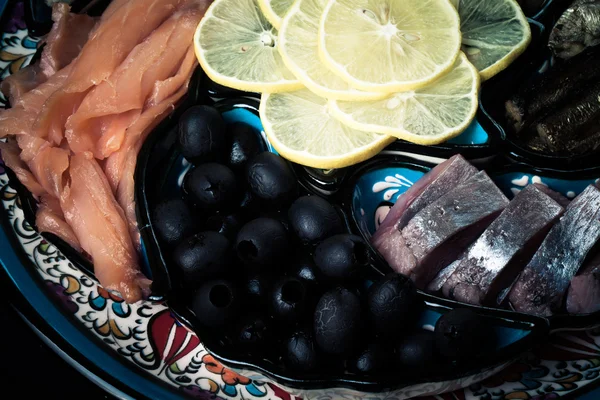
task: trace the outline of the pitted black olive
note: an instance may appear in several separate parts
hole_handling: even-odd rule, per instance
[[[289,253],[289,241],[288,234],[284,226],[279,221],[269,218],[258,218],[245,224],[237,235],[235,248],[239,258],[248,266],[261,269],[262,268],[273,266],[284,259]]]
[[[350,367],[353,370],[359,373],[366,374],[375,374],[387,371],[392,366],[393,362],[394,349],[389,348],[385,345],[380,343],[372,343],[365,349],[351,362]]]
[[[413,333],[400,341],[397,347],[397,364],[400,368],[413,374],[431,373],[432,369],[437,368],[438,361],[437,352],[434,335],[432,332],[423,330],[417,333]]]
[[[376,333],[388,337],[398,337],[411,325],[409,319],[411,315],[415,313],[415,305],[417,298],[417,293],[416,288],[409,278],[401,274],[391,273],[375,282],[369,289],[367,297],[368,308],[373,328]]]
[[[272,284],[272,277],[268,274],[254,274],[249,276],[245,283],[245,292],[247,299],[260,307],[266,307],[270,299]]]
[[[268,343],[271,336],[271,329],[269,320],[259,315],[251,314],[250,315],[243,317],[238,331],[238,342],[244,347],[253,350],[264,348]]]
[[[271,297],[271,313],[276,319],[284,323],[293,324],[300,321],[306,312],[307,308],[307,291],[304,283],[297,278],[291,277],[284,277],[274,284]]]
[[[225,276],[231,269],[233,261],[231,242],[224,236],[215,232],[202,232],[185,239],[176,247],[173,253],[173,259],[178,268],[182,271],[186,287],[196,287],[208,278],[212,278]]]
[[[314,339],[310,333],[304,332],[296,332],[286,339],[284,342],[283,361],[287,367],[293,370],[307,372],[313,371],[319,366],[319,358]]]
[[[310,244],[316,244],[334,235],[342,233],[344,229],[342,221],[335,208],[326,200],[318,196],[304,196],[296,200],[291,206],[288,212],[288,215],[292,230],[295,234],[303,243]]]
[[[318,245],[315,251],[314,259],[317,266],[324,275],[333,279],[355,279],[361,276],[369,265],[370,259],[369,248],[362,238],[349,234],[341,234],[329,238]]]
[[[172,246],[180,242],[185,238],[191,236],[195,230],[195,223],[191,212],[184,200],[178,198],[165,201],[157,205],[152,214],[152,218],[153,226],[160,240],[164,241],[167,245]]]
[[[284,159],[273,153],[267,152],[263,152],[253,158],[247,165],[247,181],[254,196],[259,199],[267,205],[276,207],[283,206],[290,204],[297,195],[298,191],[298,185],[297,180],[291,168]]]
[[[184,188],[195,205],[204,211],[211,212],[222,211],[226,211],[238,205],[240,198],[239,186],[233,171],[224,165],[215,163],[203,164],[189,171],[184,180]]]
[[[240,303],[239,292],[233,283],[225,280],[207,281],[195,292],[192,303],[192,308],[199,322],[208,327],[215,328],[224,326],[236,320],[239,313]]]
[[[220,161],[224,158],[226,146],[226,125],[220,113],[215,108],[208,106],[195,106],[188,109],[182,116],[179,121],[178,142],[178,147],[185,158],[192,163],[196,164],[216,161]]]
[[[314,326],[315,338],[318,345],[325,353],[340,355],[348,354],[356,349],[360,343],[362,334],[365,330],[361,313],[361,304],[357,295],[345,288],[341,287],[336,287],[323,295],[318,302],[314,314]]]
[[[227,157],[227,163],[234,171],[243,171],[250,160],[265,150],[264,142],[257,131],[249,125],[238,122],[228,126],[229,141],[229,145]]]

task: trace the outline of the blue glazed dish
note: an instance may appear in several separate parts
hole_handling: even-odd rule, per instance
[[[262,136],[269,150],[275,152],[264,136],[257,113],[259,95],[243,93],[215,85],[199,70],[191,86],[187,100],[152,133],[141,152],[136,173],[136,199],[143,242],[144,272],[154,280],[150,300],[167,302],[182,323],[199,334],[207,350],[226,365],[237,370],[250,373],[300,391],[342,387],[365,393],[410,390],[426,384],[453,389],[488,377],[524,352],[543,342],[551,331],[567,329],[582,329],[599,323],[600,315],[578,316],[563,315],[547,319],[534,317],[509,311],[464,305],[425,293],[418,294],[426,305],[422,311],[418,325],[431,327],[444,312],[457,307],[471,308],[489,318],[501,340],[494,355],[473,361],[472,365],[426,377],[409,377],[399,380],[397,376],[359,377],[345,374],[293,375],[276,363],[245,355],[228,347],[221,337],[199,326],[180,295],[178,278],[173,274],[153,231],[149,211],[159,195],[178,187],[181,176],[188,167],[173,149],[175,125],[179,115],[192,104],[215,104],[223,113],[226,120],[248,123]],[[487,170],[501,188],[510,195],[527,183],[540,181],[571,198],[600,176],[600,165],[592,159],[578,160],[562,169],[550,169],[556,159],[540,159],[538,155],[529,153],[507,138],[500,118],[491,111],[496,105],[489,102],[492,91],[486,89],[483,94],[478,118],[464,134],[442,146],[422,147],[399,141],[391,145],[372,161],[341,170],[325,171],[294,165],[298,179],[306,192],[327,197],[339,205],[351,230],[368,239],[376,228],[377,222],[396,199],[435,164],[458,152]],[[537,50],[532,47],[531,51],[498,78],[496,85],[513,81],[515,71],[539,71]],[[59,248],[75,265],[94,277],[92,264],[54,236],[44,236]],[[530,20],[532,27],[542,38],[545,33],[544,26],[555,14],[552,9],[559,1],[551,2]],[[12,175],[11,183],[19,192],[28,221],[34,221],[36,203]],[[373,259],[374,276],[388,272],[388,267],[382,259]],[[162,174],[160,179],[152,178],[158,170]],[[228,100],[215,102],[216,98]]]
[[[208,351],[226,366],[238,370],[261,374],[265,379],[291,389],[310,391],[335,388],[346,388],[366,393],[387,392],[416,388],[423,384],[456,385],[460,382],[489,375],[547,337],[549,330],[548,320],[504,310],[494,310],[460,304],[423,293],[418,294],[425,305],[415,326],[432,328],[443,313],[457,307],[473,309],[486,318],[493,327],[499,340],[497,347],[481,358],[473,359],[466,365],[455,366],[426,376],[412,375],[405,370],[403,379],[398,379],[397,374],[365,376],[325,369],[313,374],[293,373],[285,369],[278,360],[255,356],[246,353],[234,345],[230,338],[214,330],[207,329],[198,323],[195,315],[189,307],[189,294],[184,291],[182,279],[172,270],[154,233],[150,209],[168,193],[180,193],[182,179],[190,166],[183,158],[176,147],[174,126],[165,126],[151,134],[141,151],[136,175],[138,203],[138,218],[143,229],[142,237],[150,258],[150,263],[155,270],[164,268],[164,276],[168,277],[164,287],[168,305],[182,322],[198,333]],[[348,172],[348,177],[341,182],[342,189],[328,195],[344,215],[350,230],[367,237],[360,227],[361,216],[365,216],[372,211],[370,206],[376,204],[373,198],[363,198],[362,193],[370,190],[369,183],[378,174],[386,173],[389,169],[370,174],[363,174],[363,167],[369,168],[370,162]],[[258,100],[246,98],[234,98],[217,102],[213,105],[220,111],[227,123],[242,122],[253,127],[257,135],[261,135],[270,151],[274,151],[265,138],[258,114]],[[311,183],[313,176],[300,166],[293,166],[305,193],[323,195],[322,191]],[[427,167],[410,164],[412,169],[406,169],[401,172],[414,182],[427,171]],[[375,255],[372,261],[373,268],[372,275],[373,279],[388,272],[385,263]],[[344,201],[345,187],[354,187],[355,193],[351,203]],[[362,177],[355,186],[351,184],[355,177]],[[390,158],[380,157],[381,162],[387,162]]]

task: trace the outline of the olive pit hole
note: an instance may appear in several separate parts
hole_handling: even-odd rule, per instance
[[[288,303],[293,304],[298,303],[302,301],[304,297],[304,289],[301,283],[295,280],[292,280],[285,283],[282,288],[282,300]]]
[[[252,241],[246,240],[245,241],[241,241],[238,245],[238,251],[241,258],[245,261],[249,261],[257,257],[258,255],[258,250],[254,243]]]
[[[210,302],[217,308],[222,308],[226,307],[231,303],[232,299],[232,294],[229,288],[225,285],[217,285],[212,288],[209,295]]]

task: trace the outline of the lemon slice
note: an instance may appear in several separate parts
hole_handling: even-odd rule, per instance
[[[514,0],[455,0],[461,20],[462,42],[462,49],[470,60],[480,72],[483,80],[489,79],[509,66],[519,55],[523,53],[531,41],[531,33],[530,26],[519,4]]]
[[[279,29],[281,24],[282,19],[285,15],[294,2],[294,0],[259,0],[259,5],[261,10],[265,16],[273,26]]]
[[[208,76],[214,81],[222,85],[244,91],[255,92],[278,92],[298,89],[304,87],[285,66],[277,49],[277,32],[261,13],[256,0],[216,0],[209,8],[197,28],[194,39],[195,52],[200,64]]]
[[[320,96],[332,99],[355,101],[364,101],[384,98],[387,93],[375,92],[365,92],[352,89],[349,84],[330,70],[320,61],[318,49],[318,32],[320,19],[328,0],[297,0],[284,19],[279,34],[279,51],[286,65],[307,88]]]
[[[345,124],[355,129],[389,135],[415,143],[426,145],[439,144],[452,138],[464,131],[475,117],[478,105],[478,92],[480,84],[479,73],[462,53],[452,70],[437,81],[426,87],[412,91],[397,93],[386,99],[372,102],[354,102],[330,101],[330,109],[334,116]]]
[[[456,10],[448,0],[329,0],[320,22],[319,41],[319,48],[322,60],[329,68],[355,88],[366,91],[395,92],[413,89],[424,86],[450,70],[459,54],[461,40],[459,16]]]
[[[262,96],[260,107],[260,115],[263,126],[269,140],[276,150],[284,157],[296,163],[315,168],[326,169],[340,168],[349,166],[371,158],[396,139],[382,135],[357,131],[341,123],[330,115],[328,101],[306,89],[290,93],[266,94]]]

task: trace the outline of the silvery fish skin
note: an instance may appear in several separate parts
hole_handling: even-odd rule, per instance
[[[528,186],[518,194],[501,214],[469,249],[443,287],[443,294],[448,298],[467,303],[481,305],[489,303],[497,297],[499,292],[514,280],[536,251],[550,229],[566,210],[550,196],[546,187],[534,184]]]
[[[550,231],[540,247],[515,283],[508,296],[509,302],[516,311],[544,316],[550,316],[561,309],[564,296],[572,279],[581,267],[591,250],[600,238],[600,190],[595,186],[590,185],[586,190],[573,200],[560,220]]]
[[[412,257],[405,257],[397,267],[396,271],[409,276],[419,288],[423,288],[434,279],[440,270],[456,260],[465,249],[476,240],[479,236],[510,202],[484,171],[481,171],[417,213],[408,223],[402,232],[406,247],[412,253]]]
[[[600,311],[600,253],[598,253],[582,270],[579,274],[572,279],[567,296],[567,311],[572,314],[588,314]]]
[[[568,9],[564,12],[555,25],[551,32],[549,40],[549,46],[557,57],[568,59],[580,53],[585,49],[600,44],[600,0],[575,0]]]
[[[576,98],[536,124],[535,128],[545,147],[549,152],[556,153],[571,153],[576,149],[581,148],[583,142],[591,136],[595,137],[596,131],[587,128],[591,125],[596,125],[600,117],[600,81],[589,88],[589,91],[580,97]],[[591,143],[592,150],[596,148],[600,143]]]
[[[406,256],[406,247],[400,231],[416,213],[478,172],[477,169],[460,155],[456,155],[438,165],[426,174],[404,193],[400,196],[380,226],[371,239],[372,244],[381,254],[392,268],[396,268]]]
[[[600,46],[587,50],[583,53],[562,63],[555,65],[542,74],[537,76],[518,88],[516,93],[507,101],[505,106],[508,118],[513,124],[516,132],[520,131],[525,127],[546,116],[564,103],[571,104],[570,98],[578,98],[589,90],[589,85],[600,81],[600,68],[590,68],[600,63]]]

